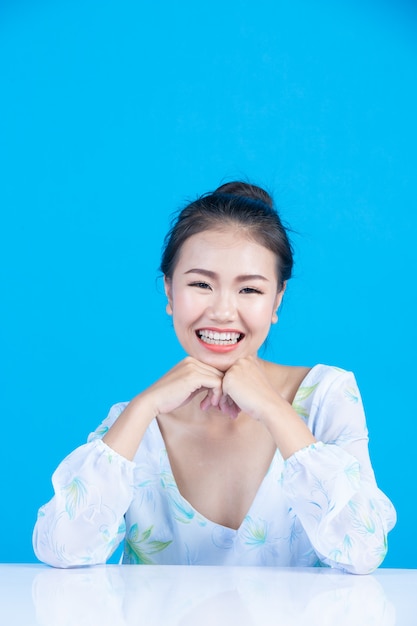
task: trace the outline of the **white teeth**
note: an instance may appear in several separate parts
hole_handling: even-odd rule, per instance
[[[241,333],[233,332],[217,332],[209,330],[201,330],[197,332],[199,336],[205,343],[217,345],[232,345],[238,342],[241,337]]]

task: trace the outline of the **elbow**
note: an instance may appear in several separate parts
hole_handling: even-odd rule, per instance
[[[373,573],[383,562],[387,553],[387,535],[381,530],[378,536],[368,537],[370,536],[356,537],[347,550],[335,550],[329,554],[327,558],[322,559],[323,563],[332,568],[348,573],[358,575],[367,575]]]
[[[62,568],[69,567],[66,563],[61,561],[58,556],[54,551],[50,549],[49,544],[48,538],[44,536],[37,526],[35,526],[32,539],[32,544],[34,553],[36,557],[40,562],[50,566],[58,568]]]
[[[39,561],[45,564],[55,568],[65,569],[77,567],[84,567],[94,565],[105,564],[109,555],[102,550],[89,551],[81,551],[74,546],[71,546],[70,538],[57,535],[52,530],[42,523],[42,517],[37,522],[33,532],[32,543],[34,554]]]
[[[379,561],[374,563],[363,562],[359,562],[352,564],[342,564],[342,563],[331,565],[332,568],[338,569],[343,572],[350,574],[362,576],[372,574],[381,564],[383,559]]]

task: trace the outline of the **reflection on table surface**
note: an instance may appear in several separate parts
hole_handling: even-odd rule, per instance
[[[125,626],[138,625],[155,626],[224,625],[237,624],[241,626],[271,625],[298,626],[411,626],[417,624],[417,570],[397,570],[381,569],[369,576],[355,576],[328,569],[182,566],[121,566],[113,565],[59,570],[40,565],[2,564],[0,568],[0,624],[55,626]]]

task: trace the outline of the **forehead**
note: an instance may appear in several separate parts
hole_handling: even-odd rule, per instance
[[[207,230],[189,237],[182,246],[175,271],[188,271],[191,267],[220,271],[236,271],[239,275],[242,271],[256,273],[267,272],[276,275],[277,261],[275,254],[270,250],[255,240],[243,229],[229,226],[222,229]]]

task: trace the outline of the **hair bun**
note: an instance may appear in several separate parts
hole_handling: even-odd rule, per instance
[[[165,277],[171,281],[182,246],[187,239],[199,233],[221,229],[225,226],[229,228],[243,228],[251,239],[272,252],[275,256],[276,264],[277,282],[280,292],[287,280],[291,277],[293,264],[293,251],[287,232],[275,208],[271,195],[261,187],[242,181],[230,181],[220,186],[214,191],[205,193],[185,206],[178,214],[165,238],[160,268]]]
[[[272,209],[273,207],[273,201],[271,196],[261,187],[241,181],[232,181],[222,185],[216,189],[213,193],[228,194],[248,198],[254,200],[261,201]]]

